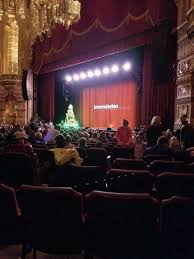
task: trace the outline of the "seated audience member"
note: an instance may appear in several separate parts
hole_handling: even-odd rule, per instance
[[[17,131],[12,135],[11,142],[11,143],[6,146],[5,151],[6,152],[17,152],[24,153],[28,155],[32,158],[35,163],[38,161],[36,154],[34,152],[32,147],[30,143],[25,143],[26,138],[27,140],[27,136],[24,132],[18,131]]]
[[[176,150],[180,150],[181,148],[180,144],[177,137],[176,136],[172,136],[170,139],[170,143],[169,147],[173,150],[176,151]]]
[[[46,135],[44,140],[46,141],[44,142],[50,143],[54,143],[55,141],[56,136],[60,135],[60,128],[57,124],[55,127],[49,130],[48,131]]]
[[[117,129],[116,136],[117,140],[119,145],[124,146],[128,146],[132,144],[132,132],[128,125],[129,124],[127,120],[125,118],[123,121],[123,126],[122,126]]]
[[[70,143],[72,142],[67,142],[65,141],[70,141],[71,137],[70,136],[66,136],[64,139],[63,135],[58,135],[55,140],[56,142],[56,148],[50,150],[54,153],[55,164],[59,166],[62,166],[68,163],[69,162],[71,162],[79,166],[81,165],[81,159],[78,153],[73,146],[72,144],[70,147]]]
[[[144,150],[144,146],[142,136],[138,135],[135,137],[134,150],[134,155],[135,159],[141,159],[143,158]]]
[[[98,140],[95,145],[96,148],[103,148],[103,142],[99,140]]]
[[[90,138],[90,143],[96,143],[98,139],[98,135],[97,132],[95,132],[92,134],[92,138]]]
[[[157,144],[157,141],[160,136],[162,136],[163,132],[163,128],[161,124],[161,118],[158,116],[154,116],[151,121],[151,124],[147,129],[146,133],[147,147],[149,147],[153,146]]]
[[[170,147],[169,149],[169,139],[166,137],[162,136],[158,138],[157,144],[152,147],[148,148],[144,151],[144,156],[149,155],[149,154],[152,155],[166,155],[170,157],[172,157],[173,153],[173,151]]]
[[[65,138],[65,148],[72,148],[76,149],[76,146],[72,144],[72,139],[70,135],[66,135]]]
[[[42,133],[41,132],[37,132],[35,138],[36,136],[35,141],[35,143],[38,144],[43,144],[44,142],[42,135]]]
[[[30,130],[28,136],[28,140],[31,144],[35,144],[36,140],[36,134],[35,130]]]
[[[85,148],[87,148],[86,142],[86,138],[83,137],[79,139],[78,147]]]
[[[98,140],[102,141],[102,143],[107,143],[107,138],[106,133],[107,132],[103,131],[100,133],[100,137],[99,135]]]

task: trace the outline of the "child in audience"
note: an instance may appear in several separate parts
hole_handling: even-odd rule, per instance
[[[143,139],[141,135],[137,135],[135,138],[134,149],[134,155],[135,159],[143,159],[144,148]]]
[[[180,150],[181,148],[180,144],[177,137],[176,136],[172,136],[170,139],[170,143],[169,147],[173,150],[175,151],[176,150]]]

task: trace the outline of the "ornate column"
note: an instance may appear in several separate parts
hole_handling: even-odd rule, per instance
[[[27,122],[26,111],[26,103],[22,97],[22,90],[21,83],[22,69],[25,68],[24,64],[26,61],[24,54],[21,50],[25,51],[24,44],[27,40],[24,39],[26,34],[25,30],[23,26],[23,19],[22,9],[17,9],[16,2],[15,0],[6,0],[4,1],[0,0],[0,62],[0,122],[9,123],[20,124],[24,124]],[[20,4],[22,0],[19,0]]]
[[[179,0],[175,2],[177,2],[178,10],[178,29],[177,27],[178,35],[178,51],[177,55],[178,59],[177,72],[177,92],[175,118],[175,127],[179,127],[180,123],[180,117],[182,114],[186,114],[191,124],[194,126],[194,0]]]

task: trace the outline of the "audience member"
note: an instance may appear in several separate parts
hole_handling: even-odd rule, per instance
[[[56,136],[60,135],[60,128],[57,124],[54,128],[52,128],[49,130],[48,131],[46,135],[44,140],[45,140],[46,143],[54,143],[55,141]]]
[[[129,124],[127,120],[125,118],[123,121],[123,126],[119,127],[117,130],[116,136],[117,138],[118,144],[122,146],[128,145],[128,146],[132,144],[132,132],[128,125]]]
[[[25,143],[26,138],[27,140],[27,136],[24,132],[18,131],[16,131],[12,136],[11,143],[6,146],[5,151],[6,152],[17,152],[24,153],[28,155],[32,158],[35,163],[38,161],[36,154],[34,152],[32,147],[29,143]]]
[[[160,136],[162,136],[163,132],[163,129],[161,123],[161,118],[158,116],[154,116],[151,121],[151,125],[147,128],[146,137],[147,143],[147,147],[151,147],[155,145],[156,145],[157,141]]]
[[[98,148],[103,148],[103,142],[99,140],[96,142],[96,143],[95,147]]]
[[[154,155],[166,155],[170,157],[168,158],[172,158],[173,152],[174,151],[170,148],[169,147],[169,139],[167,137],[161,136],[158,140],[156,145],[152,146],[153,147],[147,148],[144,152],[144,156],[149,155],[147,154]]]
[[[59,166],[62,166],[70,162],[71,162],[79,166],[81,165],[81,159],[77,151],[73,148],[70,139],[71,141],[71,137],[69,136],[64,137],[63,135],[58,135],[55,140],[56,142],[56,148],[50,150],[54,153],[55,164]]]
[[[134,155],[135,159],[142,159],[143,157],[144,151],[144,147],[143,140],[141,135],[137,135],[135,138],[134,149]]]
[[[170,144],[169,146],[172,150],[177,151],[175,150],[180,150],[181,148],[178,138],[176,136],[172,136],[170,139]]]
[[[187,116],[186,115],[182,115],[180,119],[181,121],[181,129],[177,131],[177,135],[179,136],[179,141],[180,139],[181,146],[183,149],[187,149],[193,146],[194,146],[194,131],[192,127],[188,122],[187,120]]]

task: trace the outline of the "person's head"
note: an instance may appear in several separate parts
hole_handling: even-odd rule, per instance
[[[184,114],[184,116],[183,114],[180,118],[182,124],[186,124],[187,122],[187,115]]]
[[[86,138],[83,137],[79,139],[79,147],[85,147],[86,143]]]
[[[97,139],[98,135],[97,132],[93,132],[92,137],[93,139]]]
[[[54,127],[55,129],[60,131],[60,127],[61,126],[57,125]]]
[[[66,135],[65,137],[65,141],[66,145],[67,145],[71,144],[72,140],[71,136],[70,135]]]
[[[161,118],[158,116],[154,116],[151,121],[151,125],[156,124],[160,124],[161,122]]]
[[[160,146],[162,148],[167,148],[169,145],[169,141],[168,137],[162,136],[158,138],[157,142],[158,146]]]
[[[13,134],[12,139],[13,141],[17,143],[21,143],[20,142],[24,143],[24,142],[27,138],[27,134],[26,136],[25,132],[19,131],[17,131]]]
[[[98,140],[96,143],[95,147],[100,148],[104,147],[103,146],[103,145],[102,141]]]
[[[129,120],[123,119],[123,125],[124,127],[128,127],[129,122],[127,121]]]
[[[135,139],[135,143],[139,144],[142,143],[143,138],[142,137],[141,135],[136,135]]]
[[[63,135],[58,135],[58,137],[57,135],[55,139],[56,145],[56,147],[59,148],[63,148],[65,145],[65,139]]]
[[[42,133],[41,132],[37,132],[36,135],[36,139],[38,140],[42,140]]]
[[[170,139],[170,145],[178,145],[179,143],[178,138],[176,136],[172,136]]]

